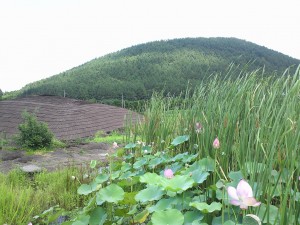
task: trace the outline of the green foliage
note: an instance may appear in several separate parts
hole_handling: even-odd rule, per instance
[[[111,143],[115,142],[119,143],[124,141],[124,135],[117,131],[114,131],[109,134],[106,134],[102,131],[98,131],[93,138],[88,139],[88,142],[94,142],[99,143],[103,142],[107,143]]]
[[[54,135],[53,134],[49,129],[47,124],[42,122],[38,121],[35,115],[27,112],[23,112],[22,115],[24,122],[18,126],[19,131],[20,131],[18,139],[20,144],[25,147],[32,149],[37,149],[41,148],[48,147],[51,145],[52,141]]]
[[[222,204],[220,203],[214,202],[210,204],[210,205],[204,202],[198,203],[200,202],[192,202],[191,201],[190,206],[192,206],[196,208],[200,211],[204,213],[210,213],[216,211],[220,211],[222,207]]]
[[[93,160],[90,165],[93,176],[77,189],[79,196],[88,200],[79,211],[74,207],[76,213],[66,224],[201,224],[223,225],[260,224],[278,225],[299,224],[300,200],[300,164],[299,147],[300,133],[297,125],[300,121],[299,97],[300,93],[300,69],[292,76],[283,76],[279,78],[262,78],[255,72],[244,77],[225,81],[216,77],[208,83],[200,85],[195,92],[187,92],[184,97],[163,98],[162,96],[153,96],[144,114],[145,120],[126,129],[126,144],[121,155],[117,151],[108,155],[109,164],[107,168],[97,168],[97,163]],[[228,187],[236,187],[241,179],[246,180],[253,190],[253,197],[262,203],[256,208],[244,202],[242,191],[249,197],[249,190],[240,191],[238,195],[248,208],[244,209],[234,205],[227,193]],[[220,141],[220,148],[216,149],[212,146],[216,136]],[[172,170],[172,176],[165,176],[166,169]],[[199,121],[202,126],[201,131],[194,126]],[[20,183],[27,183],[20,179]]]
[[[182,213],[179,210],[175,209],[166,209],[168,210],[160,211],[156,211],[153,215],[151,219],[153,225],[171,224],[174,225],[182,225],[184,221],[184,217]]]
[[[232,185],[232,182],[238,180],[241,175],[241,171],[231,172],[225,176],[226,180],[222,180],[217,167],[214,165],[220,160],[216,155],[214,159],[208,157],[199,159],[198,154],[183,153],[172,156],[174,146],[170,143],[163,154],[161,151],[154,154],[149,154],[143,151],[143,146],[140,142],[127,148],[131,157],[125,156],[121,159],[122,163],[116,161],[117,154],[109,155],[110,163],[110,169],[101,173],[93,180],[88,184],[84,184],[79,187],[78,193],[84,195],[88,194],[90,200],[82,210],[70,222],[70,224],[91,224],[95,215],[94,210],[102,211],[98,214],[97,221],[106,224],[114,223],[119,224],[146,223],[151,224],[213,224],[217,225],[222,224],[260,224],[261,221],[274,225],[278,222],[279,218],[278,214],[279,206],[269,205],[270,212],[267,209],[266,204],[262,204],[260,208],[252,210],[257,214],[248,214],[243,217],[242,209],[236,208],[229,203],[226,191],[227,187]],[[170,178],[164,177],[164,168],[173,168],[174,173],[174,177]],[[257,196],[263,201],[265,201],[264,194],[258,192]],[[181,142],[178,146],[187,144],[191,141],[189,139]],[[171,142],[182,139],[182,135],[174,138]],[[151,167],[153,159],[157,161],[156,166]],[[252,178],[251,171],[246,176]],[[136,163],[141,166],[135,167]],[[232,180],[227,179],[228,175]],[[214,180],[218,180],[216,184]]]
[[[114,203],[120,202],[119,201],[124,199],[124,190],[119,186],[115,184],[110,184],[110,185],[100,190],[97,194],[97,198],[103,201]]]
[[[2,100],[7,100],[17,98],[15,97],[20,96],[22,92],[19,90],[18,91],[4,92],[2,96]]]
[[[0,132],[0,150],[4,149],[4,147],[8,144],[8,140],[5,132]]]
[[[51,173],[42,172],[31,177],[19,170],[12,170],[9,174],[5,175],[0,173],[0,193],[5,193],[0,195],[0,224],[27,224],[31,222],[34,224],[50,224],[46,221],[51,218],[66,214],[66,211],[71,210],[83,204],[84,200],[83,196],[78,196],[76,191],[80,184],[77,180],[72,180],[71,176],[81,177],[84,172],[74,168],[69,168]],[[60,207],[50,208],[59,204]],[[36,219],[33,219],[34,215]],[[59,212],[58,215],[55,213]]]
[[[165,41],[160,41],[152,42],[135,46],[95,59],[75,68],[43,80],[25,86],[21,91],[22,96],[47,94],[52,95],[63,96],[65,89],[67,97],[95,101],[102,103],[120,106],[124,106],[131,109],[137,109],[144,106],[139,100],[149,99],[154,91],[163,91],[165,96],[177,96],[184,92],[187,86],[193,89],[204,80],[206,81],[211,79],[211,74],[221,74],[225,78],[229,72],[237,77],[243,70],[251,71],[262,67],[267,75],[273,74],[275,70],[279,76],[287,68],[293,65],[298,65],[300,61],[258,45],[234,38],[185,38]],[[295,69],[291,69],[292,74]]]

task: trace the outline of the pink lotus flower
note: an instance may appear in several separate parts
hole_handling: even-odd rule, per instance
[[[170,169],[166,169],[164,172],[164,176],[169,179],[173,178],[174,176],[173,171]]]
[[[228,187],[227,191],[230,198],[230,203],[236,206],[240,206],[241,209],[247,209],[249,205],[250,206],[256,207],[260,205],[261,203],[262,202],[258,202],[253,196],[253,192],[251,186],[243,179],[238,183],[237,188],[235,188],[231,186]]]
[[[215,138],[214,142],[213,140],[213,146],[216,150],[217,149],[220,147],[220,143],[218,138]]]

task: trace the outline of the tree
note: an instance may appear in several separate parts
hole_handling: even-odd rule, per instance
[[[1,89],[0,90],[0,101],[2,99],[3,93]]]
[[[23,123],[18,126],[19,132],[20,130],[19,137],[19,142],[22,146],[27,147],[33,149],[48,147],[50,146],[52,142],[53,134],[49,129],[47,124],[43,122],[38,121],[35,115],[24,111],[22,114],[23,120],[24,118],[24,123]]]

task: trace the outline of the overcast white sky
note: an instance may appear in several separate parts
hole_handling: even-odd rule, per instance
[[[190,37],[235,37],[256,43],[296,58],[300,59],[300,0],[294,0],[198,0],[110,0],[0,0],[0,90],[7,91],[17,90],[31,82],[54,75],[84,63],[94,58],[134,45],[157,40]]]

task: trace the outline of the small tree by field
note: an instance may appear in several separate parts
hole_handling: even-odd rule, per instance
[[[2,99],[3,93],[1,89],[0,90],[0,101]]]
[[[53,134],[49,129],[47,124],[43,122],[38,121],[35,115],[29,113],[25,111],[22,115],[24,122],[18,126],[19,131],[20,131],[18,139],[20,144],[25,147],[27,147],[33,149],[48,147],[51,145],[52,139],[54,135]]]

